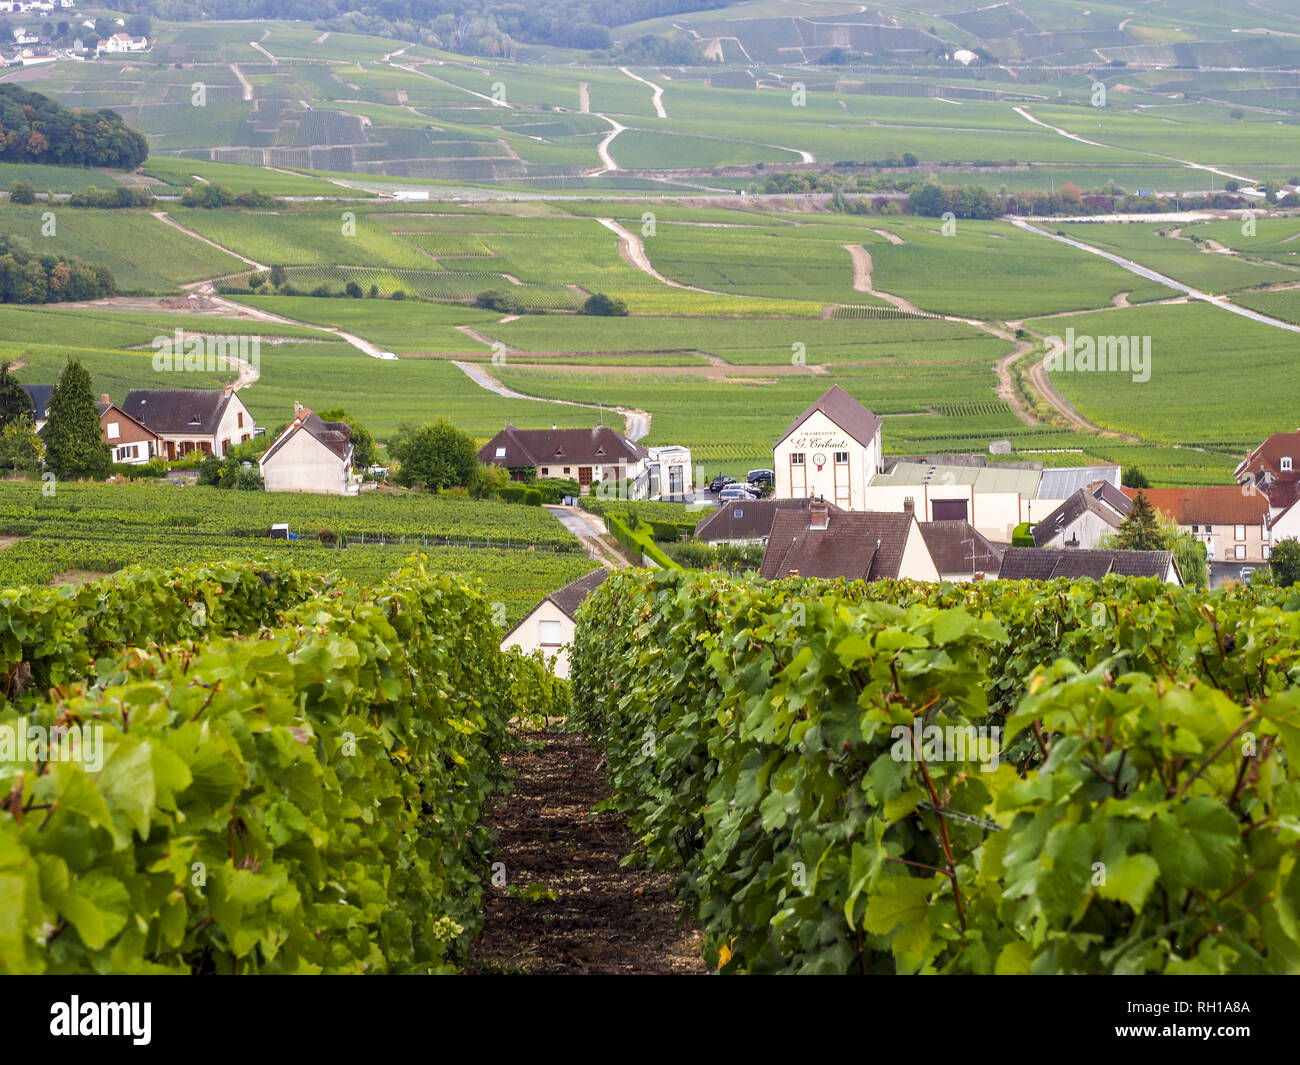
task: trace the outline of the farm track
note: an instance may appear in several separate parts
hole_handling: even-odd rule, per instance
[[[634,443],[649,435],[652,415],[648,412],[620,407],[608,407],[595,404],[531,395],[513,390],[506,386],[486,370],[477,365],[459,360],[451,360],[452,364],[482,388],[505,398],[570,406],[602,411],[612,410],[622,415],[625,421],[625,436]]]
[[[1009,218],[1010,223],[1020,228],[1104,258],[1143,278],[1156,282],[1184,294],[1191,299],[1200,300],[1219,308],[1260,323],[1291,332],[1300,333],[1300,325],[1277,319],[1234,303],[1226,296],[1212,294],[1192,287],[1131,260],[1075,239],[1057,235],[1030,224],[1019,218]]]
[[[233,62],[228,65],[230,69],[242,87],[244,101],[252,101],[254,98],[254,87],[247,79],[242,72],[238,63]]]
[[[616,171],[620,169],[609,150],[609,146],[618,135],[626,130],[626,127],[604,114],[594,113],[611,126],[611,131],[597,144],[597,152],[604,169],[593,171],[591,176],[599,176],[602,172]]]
[[[1029,122],[1048,129],[1068,139],[1087,145],[1115,151],[1132,151],[1136,153],[1171,162],[1175,162],[1189,168],[1201,170],[1228,178],[1249,183],[1250,179],[1242,175],[1233,173],[1208,165],[1159,153],[1136,149],[1090,140],[1034,117],[1022,107],[1016,106],[1011,109]]]
[[[626,67],[619,67],[620,71],[630,78],[648,86],[653,90],[652,104],[658,118],[664,119],[668,117],[662,101],[664,89],[660,86],[632,72]]]
[[[602,758],[580,735],[550,732],[523,733],[521,749],[505,757],[506,765],[517,774],[513,791],[486,819],[497,835],[492,861],[504,864],[508,886],[485,891],[483,929],[472,950],[470,970],[482,973],[518,972],[556,974],[703,974],[702,935],[696,928],[681,923],[671,876],[640,867],[621,865],[621,859],[636,848],[624,815],[594,809],[608,794]],[[526,899],[521,891],[533,884],[556,898]]]
[[[269,267],[245,256],[204,236],[176,221],[165,211],[156,211],[151,213],[153,217],[186,235],[225,253],[244,262],[257,271],[267,271]]]
[[[1013,351],[996,363],[994,367],[998,381],[995,391],[997,395],[1023,423],[1029,426],[1037,426],[1042,423],[1025,407],[1015,386],[1011,371],[1012,366],[1035,347],[1032,341],[1022,340],[1017,343]]]

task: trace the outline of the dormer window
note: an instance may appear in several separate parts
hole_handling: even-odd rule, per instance
[[[1289,472],[1293,469],[1291,456],[1283,456],[1280,460],[1280,470],[1283,472]]]

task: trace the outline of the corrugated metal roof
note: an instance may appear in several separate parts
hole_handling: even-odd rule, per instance
[[[1038,470],[996,466],[961,466],[899,462],[887,473],[874,475],[869,483],[871,487],[882,486],[922,486],[943,487],[957,485],[973,485],[976,491],[982,493],[1016,493],[1033,498],[1037,492],[1040,475]]]
[[[1116,488],[1120,487],[1121,467],[1117,466],[1096,466],[1047,468],[1043,470],[1036,498],[1047,499],[1067,499],[1077,491],[1087,488],[1093,481],[1102,480],[1107,481]]]

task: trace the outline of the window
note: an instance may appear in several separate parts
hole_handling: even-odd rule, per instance
[[[541,470],[541,476],[545,477],[549,476],[549,468],[543,467]]]
[[[834,456],[834,461],[836,465],[847,465],[849,461],[849,456],[848,452],[836,452]]]
[[[106,427],[106,434],[108,439],[120,439],[120,423],[116,422],[109,422]]]
[[[1269,560],[1271,552],[1271,549],[1269,545],[1265,544],[1262,548],[1262,556],[1265,561]]]
[[[1246,557],[1246,546],[1242,544],[1235,545],[1234,555],[1237,560],[1244,560]]]
[[[797,466],[803,466],[805,463],[805,455],[802,453],[793,453],[791,456],[791,464]]]
[[[733,519],[738,519],[743,518],[744,512],[742,508],[737,508],[733,510]]]
[[[505,457],[506,453],[506,448],[503,446],[495,448],[495,458],[501,459]]]
[[[1283,456],[1280,461],[1280,470],[1284,472],[1292,471],[1292,456]]]
[[[1213,525],[1206,524],[1204,532],[1208,535],[1213,535]]]
[[[237,412],[237,428],[244,428],[244,416],[243,412]]]
[[[571,467],[563,467],[563,474],[567,476],[571,474]]]
[[[1243,524],[1236,524],[1234,527],[1234,533],[1236,541],[1244,541],[1246,537],[1246,526]]]
[[[1266,524],[1261,524],[1261,538],[1265,541],[1269,540],[1270,533],[1269,526]]]
[[[559,647],[562,642],[561,623],[557,621],[544,621],[540,621],[540,642],[543,647]]]

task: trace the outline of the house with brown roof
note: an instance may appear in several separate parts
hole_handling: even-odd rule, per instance
[[[836,384],[796,418],[773,447],[774,497],[785,499],[821,498],[844,510],[866,510],[866,485],[882,468],[881,419]]]
[[[724,503],[703,518],[696,525],[691,539],[713,545],[726,544],[741,546],[767,544],[775,515],[779,510],[809,508],[813,501],[808,499],[781,499],[770,497],[764,499],[740,500]],[[832,514],[843,513],[840,508],[827,504]]]
[[[162,439],[154,432],[113,403],[108,395],[104,394],[96,405],[99,413],[102,440],[110,446],[113,462],[136,465],[146,463],[163,453],[164,447]]]
[[[817,499],[806,508],[778,509],[774,516],[760,574],[765,580],[796,576],[872,580],[895,578],[937,581],[939,576],[913,512],[887,513],[859,511],[833,511],[825,500]]]
[[[1099,480],[1074,492],[1032,529],[1035,548],[1095,548],[1103,536],[1115,533],[1132,508],[1132,499],[1123,491],[1107,481]]]
[[[980,533],[967,520],[918,522],[922,537],[942,581],[962,582],[996,576],[1001,565],[1002,551]]]
[[[1268,564],[1272,543],[1300,533],[1300,528],[1292,528],[1295,519],[1285,518],[1286,510],[1271,519],[1269,498],[1261,491],[1251,491],[1249,483],[1235,486],[1199,486],[1169,489],[1142,489],[1143,493],[1155,509],[1173,519],[1181,530],[1206,545],[1211,587],[1217,587],[1226,581],[1249,579],[1252,571]],[[1137,489],[1125,489],[1126,495],[1135,496]]]
[[[1108,576],[1155,577],[1180,586],[1184,583],[1171,551],[1102,550],[1081,548],[1068,550],[1049,548],[1023,548],[1011,547],[1004,550],[997,578],[1004,580],[1102,579]]]
[[[570,676],[569,646],[572,642],[575,630],[574,618],[578,608],[586,599],[609,575],[607,569],[599,568],[550,594],[505,634],[501,644],[502,650],[516,645],[526,652],[541,650],[555,676],[565,678]]]
[[[634,498],[643,498],[648,490],[647,449],[607,427],[576,428],[525,430],[509,424],[478,451],[478,461],[483,464],[500,466],[509,470],[513,480],[522,481],[537,478],[560,478],[577,480],[583,494],[587,494],[593,484],[631,479],[640,487],[640,493],[633,492]]]
[[[169,461],[198,450],[223,458],[232,446],[252,438],[257,433],[254,420],[234,390],[228,388],[211,390],[191,389],[133,389],[128,392],[121,408],[126,414],[161,437]]]
[[[1274,433],[1248,455],[1235,470],[1235,480],[1248,491],[1262,492],[1266,496],[1275,517],[1294,503],[1300,496],[1300,429],[1294,432]]]
[[[267,491],[331,494],[354,494],[359,491],[359,479],[353,475],[353,448],[349,426],[343,422],[326,422],[309,409],[295,403],[295,418],[260,458],[259,467]]]

